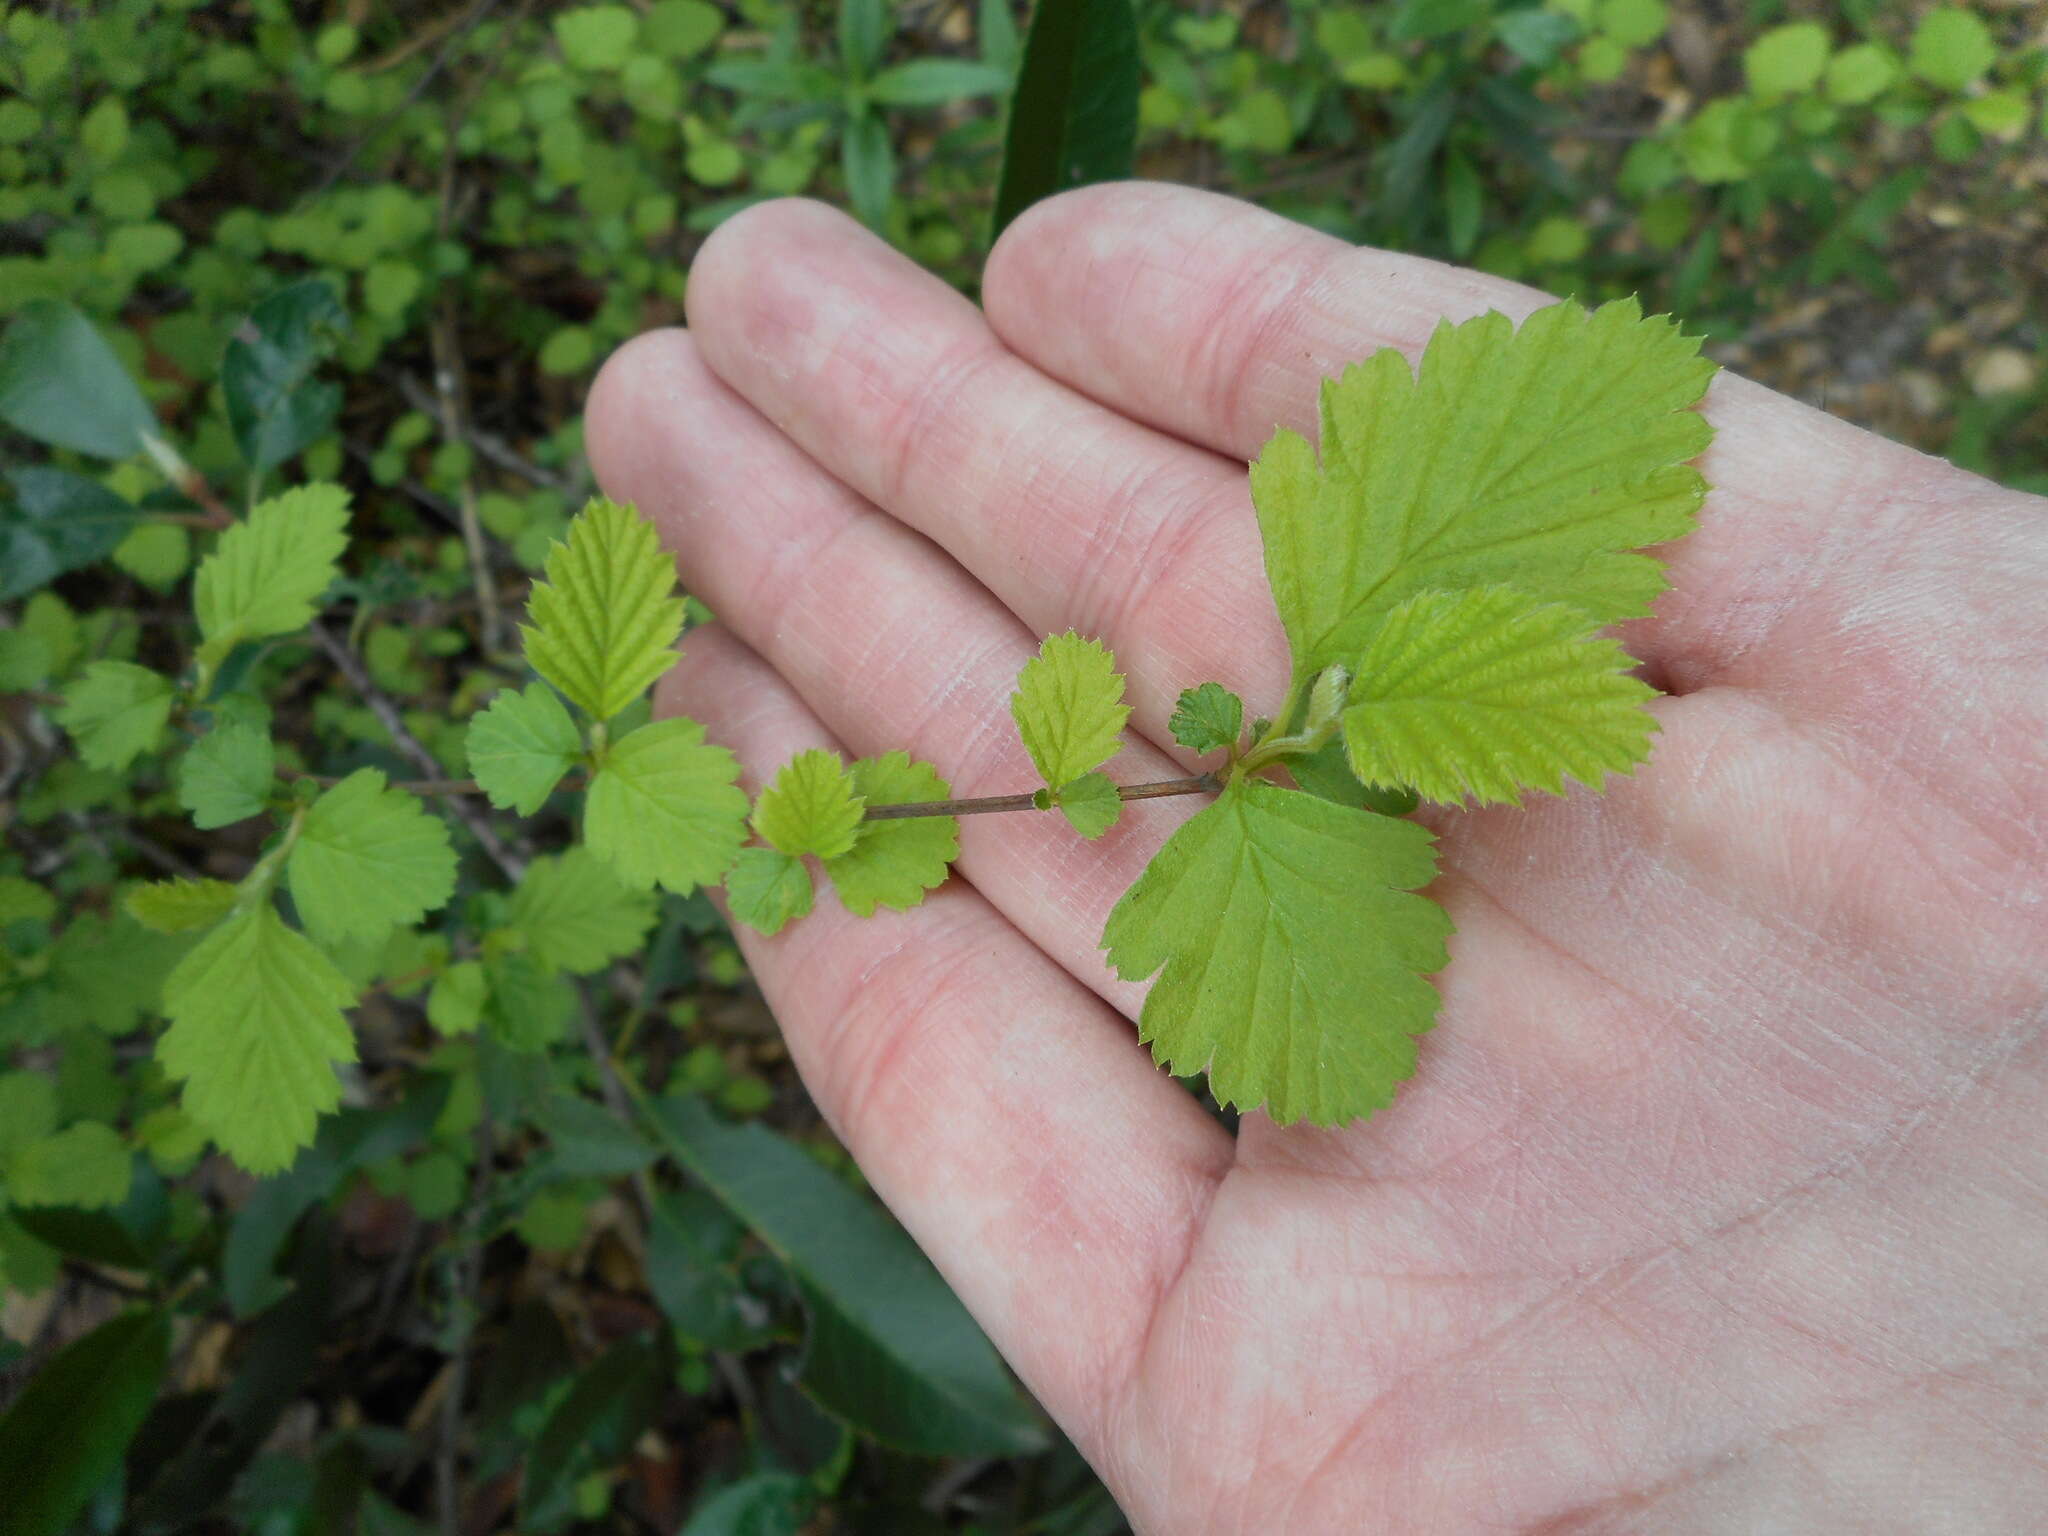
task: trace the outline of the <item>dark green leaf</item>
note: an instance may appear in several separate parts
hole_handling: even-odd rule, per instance
[[[637,1172],[653,1161],[657,1153],[633,1124],[623,1121],[602,1106],[572,1095],[558,1093],[541,1103],[536,1118],[553,1147],[553,1171],[560,1177],[615,1177]]]
[[[677,1160],[787,1264],[808,1302],[811,1321],[803,1385],[825,1405],[888,1444],[930,1455],[1010,1455],[1036,1450],[1045,1443],[1042,1428],[972,1318],[908,1237],[885,1213],[842,1183],[796,1146],[757,1124],[729,1126],[692,1098],[671,1098],[653,1105],[653,1117]]]
[[[1300,788],[1322,799],[1354,808],[1368,809],[1390,816],[1403,816],[1416,809],[1420,799],[1408,789],[1363,785],[1351,772],[1341,740],[1334,740],[1316,753],[1288,759],[1286,765]]]
[[[54,1536],[63,1532],[98,1487],[118,1469],[123,1453],[147,1414],[165,1369],[170,1341],[169,1315],[153,1309],[127,1312],[67,1346],[40,1371],[0,1421],[0,1528],[9,1536]]]
[[[862,81],[871,75],[883,56],[891,29],[887,9],[887,0],[840,0],[838,15],[838,32],[842,62],[848,75]]]
[[[225,351],[220,378],[231,428],[243,458],[259,476],[298,453],[331,430],[341,405],[341,386],[313,379],[314,370],[333,350],[346,319],[340,303],[324,279],[308,279],[283,288],[260,302],[237,328]]]
[[[679,1536],[796,1536],[809,1517],[814,1502],[804,1479],[785,1473],[759,1473],[722,1488],[698,1504]]]
[[[984,63],[948,59],[919,59],[890,67],[878,75],[868,85],[869,100],[882,105],[906,107],[936,106],[966,98],[999,92],[1009,87],[1008,75]]]
[[[555,1499],[584,1471],[605,1467],[620,1459],[646,1426],[658,1404],[665,1373],[666,1353],[661,1341],[652,1335],[636,1335],[620,1341],[577,1377],[576,1382],[548,1416],[535,1439],[527,1459],[520,1494],[521,1521],[532,1528],[535,1512]]]
[[[1495,9],[1495,0],[1402,0],[1389,26],[1389,39],[1399,42],[1433,39],[1459,32],[1486,20]]]
[[[1386,219],[1413,221],[1415,202],[1423,186],[1429,168],[1457,113],[1457,98],[1448,75],[1439,76],[1417,99],[1406,126],[1386,152],[1381,212]]]
[[[147,1270],[155,1263],[168,1229],[168,1205],[163,1182],[145,1158],[136,1158],[126,1200],[118,1207],[90,1210],[62,1207],[17,1207],[12,1213],[14,1220],[34,1237],[67,1255],[119,1269]]]
[[[1004,156],[991,233],[997,236],[1030,204],[1076,186],[1130,176],[1137,130],[1140,71],[1137,24],[1131,0],[1041,0],[1032,18],[1005,136]]]
[[[842,141],[842,168],[851,202],[858,216],[871,227],[879,230],[886,220],[893,191],[895,172],[894,152],[885,122],[874,112],[862,112],[848,125]]]
[[[12,500],[0,503],[0,601],[9,601],[44,586],[62,574],[107,557],[135,525],[139,514],[129,502],[87,478],[50,467],[20,467],[7,472],[14,491]]]
[[[0,420],[44,443],[105,459],[124,459],[142,450],[144,437],[160,436],[158,421],[109,345],[78,309],[55,299],[36,299],[22,306],[0,342]]]
[[[649,1226],[647,1271],[650,1287],[667,1320],[682,1336],[710,1348],[738,1349],[756,1340],[761,1330],[749,1326],[739,1313],[741,1292],[733,1267],[742,1230],[722,1206],[699,1189],[689,1188],[662,1193],[654,1206]]]

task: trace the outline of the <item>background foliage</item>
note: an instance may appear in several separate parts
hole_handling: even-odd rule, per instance
[[[453,903],[421,924],[330,945],[357,1004],[342,1107],[287,1172],[257,1181],[209,1146],[159,1059],[165,980],[194,939],[138,923],[128,900],[144,880],[244,880],[273,846],[274,818],[361,769],[412,782],[466,774],[465,730],[494,694],[529,682],[513,629],[533,577],[592,487],[580,451],[580,398],[605,351],[646,326],[676,321],[696,243],[748,201],[799,192],[836,201],[970,293],[997,202],[1004,97],[1021,59],[1023,11],[999,0],[392,4],[112,0],[0,11],[0,565],[0,1405],[0,1488],[22,1491],[0,1528],[139,1530],[751,1530],[1114,1532],[1121,1520],[1080,1461],[1003,1386],[991,1355],[816,1121],[718,915],[703,898],[626,890],[573,845],[572,796],[540,794],[523,817],[462,797],[423,800],[460,860]],[[1592,301],[1634,291],[1707,333],[1720,361],[2012,483],[2048,491],[2048,386],[2038,362],[2048,310],[2048,28],[2038,6],[1627,0],[1140,3],[1136,7],[1138,169],[1238,194],[1338,234],[1468,262]],[[192,571],[251,504],[312,481],[348,489],[341,574],[292,613],[243,631]],[[193,711],[146,678],[204,680]],[[74,395],[29,387],[59,360]]]

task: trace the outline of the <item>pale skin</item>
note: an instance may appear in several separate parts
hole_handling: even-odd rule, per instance
[[[1704,407],[1720,433],[1701,465],[1714,488],[1696,534],[1667,553],[1673,590],[1621,635],[1662,688],[1653,758],[1631,778],[1514,808],[1428,811],[1445,870],[1431,891],[1456,921],[1441,1018],[1392,1109],[1347,1130],[1277,1127],[1253,1112],[1234,1139],[1153,1063],[1132,1028],[1145,988],[1114,979],[1096,946],[1108,909],[1197,799],[1141,802],[1098,844],[1037,813],[964,819],[956,877],[916,911],[856,921],[831,900],[776,938],[741,940],[812,1095],[871,1180],[1143,1532],[2036,1531],[2048,1500],[2048,508],[1727,375]],[[1005,705],[1016,674],[1044,634],[1073,627],[1114,647],[1135,707],[1118,780],[1162,780],[1200,768],[1165,725],[1179,689],[1214,678],[1269,711],[1285,693],[1288,656],[1263,572],[1244,468],[1277,425],[1314,433],[1317,380],[1385,345],[1416,352],[1439,317],[1530,310],[1545,296],[1486,276],[1341,243],[1229,199],[1139,184],[1074,192],[1030,211],[991,256],[981,310],[828,208],[769,203],[725,224],[692,267],[688,330],[644,335],[608,363],[590,401],[589,448],[605,491],[649,512],[720,624],[695,633],[658,702],[704,721],[758,783],[798,749],[909,750],[973,796],[1033,787]]]

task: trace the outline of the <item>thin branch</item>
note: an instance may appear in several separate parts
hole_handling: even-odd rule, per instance
[[[405,723],[400,709],[374,682],[361,659],[323,624],[316,621],[310,627],[310,634],[376,716],[401,752],[432,779],[439,776],[441,765]],[[504,845],[481,810],[465,801],[459,791],[438,791],[451,813],[463,824],[491,860],[515,883],[523,876],[526,861]]]
[[[944,816],[959,816],[1039,809],[1034,791],[1025,794],[868,806],[863,819],[881,820]],[[1222,783],[1212,772],[1180,779],[1116,786],[1119,799],[1127,801],[1221,791]]]

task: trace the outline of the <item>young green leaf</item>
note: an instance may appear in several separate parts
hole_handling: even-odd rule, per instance
[[[1566,774],[1597,790],[1606,772],[1627,772],[1647,757],[1655,720],[1641,707],[1655,691],[1627,673],[1633,661],[1616,642],[1594,637],[1583,613],[1559,604],[1539,604],[1511,587],[1493,586],[1458,592],[1422,592],[1386,614],[1366,642],[1343,716],[1343,734],[1350,765],[1361,782],[1411,787],[1430,800],[1453,803],[1469,793],[1478,803],[1516,802],[1524,785],[1561,795]]]
[[[5,1186],[11,1201],[24,1206],[60,1206],[93,1209],[120,1205],[128,1196],[133,1163],[129,1150],[114,1127],[98,1121],[81,1121],[23,1147],[5,1166]]]
[[[1076,831],[1089,841],[1099,837],[1119,820],[1123,804],[1116,785],[1105,773],[1090,772],[1064,785],[1053,797],[1053,801]]]
[[[926,891],[943,883],[959,851],[957,817],[945,816],[865,821],[851,851],[822,863],[843,905],[857,916],[870,917],[879,905],[903,911],[922,903]],[[901,751],[855,761],[852,767],[855,788],[867,805],[937,801],[950,798],[950,787],[929,764],[913,761]]]
[[[199,567],[194,590],[195,609],[204,639],[199,655],[203,665],[216,666],[238,642],[297,632],[311,622],[317,600],[339,573],[339,559],[347,544],[349,493],[337,484],[318,483],[301,486],[256,505],[246,521],[228,530]]]
[[[157,933],[174,934],[209,927],[227,916],[237,897],[236,887],[226,882],[208,879],[177,879],[141,884],[128,891],[124,903],[133,918]]]
[[[1238,696],[1213,681],[1181,692],[1168,723],[1170,732],[1180,744],[1199,754],[1216,752],[1235,744],[1243,732],[1243,704]]]
[[[1023,741],[1046,785],[1056,790],[1103,764],[1121,748],[1121,733],[1130,711],[1123,699],[1124,677],[1115,671],[1114,657],[1099,641],[1068,633],[1047,637],[1037,656],[1023,667],[1009,705]]]
[[[264,811],[274,774],[274,749],[268,732],[244,721],[230,721],[220,724],[194,744],[179,764],[177,778],[179,803],[190,813],[197,828],[211,830],[240,821]]]
[[[318,1116],[338,1105],[340,1088],[335,1064],[355,1059],[355,1042],[341,1011],[355,999],[343,975],[306,937],[289,929],[266,902],[234,914],[199,943],[174,970],[164,985],[163,1006],[171,1024],[158,1042],[157,1059],[169,1077],[184,1084],[183,1107],[240,1166],[257,1175],[280,1171],[312,1140]]]
[[[176,696],[171,680],[146,668],[120,661],[97,661],[90,664],[68,692],[56,715],[57,722],[76,739],[80,758],[90,767],[122,771],[135,757],[155,747],[168,721]]]
[[[472,960],[455,963],[436,978],[429,992],[427,1003],[427,1017],[433,1028],[445,1035],[461,1035],[473,1032],[480,1021],[489,996],[489,983],[483,964]]]
[[[716,884],[732,863],[744,838],[748,799],[735,783],[739,765],[726,748],[705,742],[702,725],[679,716],[640,727],[613,743],[588,792],[585,813],[585,839],[627,885],[643,889],[659,884],[678,894],[687,894],[698,886]]]
[[[586,847],[574,847],[557,857],[534,859],[511,897],[506,925],[524,935],[527,951],[549,969],[581,974],[599,971],[611,961],[638,952],[656,918],[656,902],[648,892],[624,887],[608,863]]]
[[[583,744],[573,720],[551,687],[535,681],[521,690],[504,689],[470,722],[465,739],[469,768],[492,805],[530,817],[537,812],[560,780],[574,764]]]
[[[307,929],[321,940],[381,939],[392,926],[411,923],[445,903],[454,891],[457,860],[444,822],[425,810],[414,794],[388,788],[382,771],[364,767],[326,791],[310,807],[287,861],[287,877],[294,902]]]
[[[788,923],[808,914],[813,907],[814,891],[811,876],[801,858],[771,848],[743,847],[725,880],[726,901],[734,918],[771,937]]]
[[[864,801],[854,792],[852,776],[835,752],[810,748],[791,759],[763,791],[750,819],[754,831],[775,848],[789,855],[813,854],[823,858],[835,858],[851,849],[861,825]]]
[[[1539,601],[1571,603],[1598,624],[1644,613],[1664,584],[1660,561],[1633,551],[1685,534],[1704,495],[1704,481],[1686,462],[1704,450],[1712,431],[1692,408],[1716,370],[1668,318],[1643,318],[1634,300],[1618,300],[1590,313],[1570,301],[1537,311],[1516,330],[1498,312],[1436,329],[1416,373],[1397,351],[1384,350],[1323,386],[1321,462],[1305,438],[1283,429],[1267,445],[1250,473],[1268,574],[1293,650],[1297,683],[1335,662],[1352,663],[1381,616],[1418,591],[1513,583]]]
[[[629,506],[596,497],[570,523],[566,542],[552,546],[545,567],[546,580],[535,584],[529,600],[530,625],[522,626],[527,658],[536,671],[594,719],[607,722],[646,691],[676,660],[675,643],[682,630],[683,600],[675,594],[675,567],[652,525]]]
[[[1173,835],[1111,913],[1103,936],[1110,963],[1126,981],[1158,976],[1143,1006],[1139,1029],[1158,1059],[1180,1076],[1206,1070],[1214,1097],[1246,1111],[1263,1105],[1274,1121],[1336,1125],[1382,1108],[1415,1065],[1413,1035],[1431,1026],[1439,999],[1424,977],[1445,965],[1449,919],[1436,904],[1416,894],[1437,872],[1431,833],[1423,828],[1247,778],[1232,785]]]

